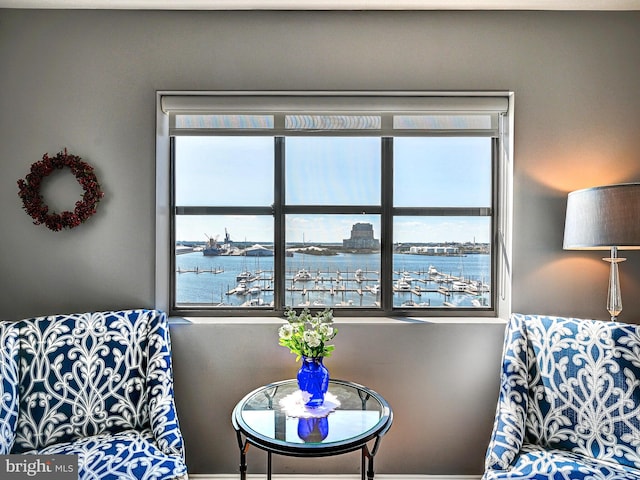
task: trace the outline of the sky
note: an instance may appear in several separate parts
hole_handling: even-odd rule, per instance
[[[176,137],[176,206],[270,206],[274,200],[273,137]],[[436,137],[424,138],[395,137],[394,142],[394,207],[436,206],[441,207],[489,207],[491,203],[491,141],[487,138]],[[287,203],[295,205],[380,205],[381,168],[380,137],[286,137],[286,156],[285,189]],[[488,217],[397,217],[394,223],[394,243],[429,242],[490,242],[490,221]],[[176,221],[176,240],[206,240],[207,236],[223,239],[226,227],[233,240],[273,243],[273,217],[237,216],[212,217],[179,215]],[[285,220],[287,241],[312,243],[339,242],[349,237],[352,225],[358,222],[372,223],[376,239],[380,237],[380,220],[379,215],[290,215]]]

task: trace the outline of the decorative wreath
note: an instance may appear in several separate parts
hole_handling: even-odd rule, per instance
[[[68,154],[66,149],[54,157],[50,157],[45,153],[41,161],[36,162],[31,165],[30,173],[23,179],[18,180],[19,194],[22,200],[24,210],[33,218],[36,225],[44,224],[53,231],[59,231],[65,228],[70,229],[78,226],[96,212],[96,207],[100,199],[104,196],[92,167],[77,156]],[[64,211],[60,213],[49,213],[49,208],[44,202],[40,190],[43,179],[53,173],[54,169],[61,169],[68,166],[84,190],[83,198],[75,203],[75,211]]]

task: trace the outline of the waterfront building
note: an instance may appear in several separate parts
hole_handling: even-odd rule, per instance
[[[349,250],[380,250],[380,241],[374,237],[373,225],[369,223],[357,223],[352,226],[351,235],[349,239],[343,239],[343,248]]]

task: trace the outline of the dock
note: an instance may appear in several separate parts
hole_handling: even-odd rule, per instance
[[[363,268],[343,270],[317,269],[300,266],[293,269],[289,264],[285,274],[285,285],[284,289],[289,304],[300,306],[306,304],[316,306],[365,306],[380,303],[380,271],[376,269]],[[396,268],[393,272],[392,291],[395,306],[406,307],[420,307],[435,304],[450,307],[459,302],[458,295],[467,295],[473,298],[474,304],[483,305],[478,298],[489,290],[489,285],[481,281],[441,272],[431,267],[419,270]],[[188,268],[177,268],[176,273],[181,275],[188,274],[200,275],[204,274],[215,275],[226,273],[225,278],[232,275],[225,287],[219,290],[221,305],[224,295],[234,304],[239,300],[245,305],[251,306],[264,305],[272,300],[274,288],[274,270],[262,270],[258,267],[252,274],[245,269],[238,275],[234,272],[226,272],[221,266],[209,266],[205,268],[196,266]]]

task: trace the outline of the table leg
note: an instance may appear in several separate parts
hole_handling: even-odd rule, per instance
[[[242,437],[239,431],[237,431],[237,438],[240,451],[240,463],[239,468],[240,476],[240,480],[246,480],[247,465],[246,458],[246,454],[248,450],[250,444],[246,441],[243,442]]]
[[[374,476],[374,460],[375,450],[372,452],[369,450],[367,445],[364,445],[362,451],[361,477],[362,480],[365,480],[365,456],[368,460],[368,466],[366,470],[366,474],[367,480],[373,480]]]
[[[369,480],[373,480],[374,476],[374,469],[373,465],[374,461],[374,457],[372,456],[369,457],[369,458],[367,474],[367,479]]]
[[[267,452],[267,480],[271,480],[272,478],[272,454],[269,450],[269,452]]]
[[[247,469],[246,460],[246,456],[243,451],[242,453],[241,451],[241,457],[239,469],[240,473],[240,479],[242,480],[246,480],[246,473]]]

